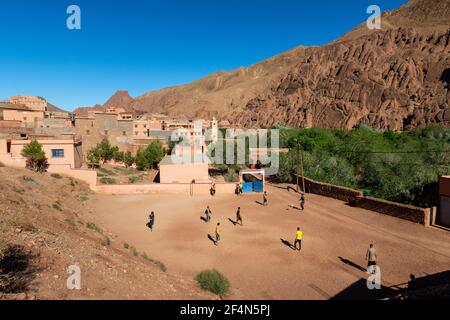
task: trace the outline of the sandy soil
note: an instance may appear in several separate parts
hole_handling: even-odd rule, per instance
[[[302,212],[288,206],[298,203],[298,196],[295,192],[269,185],[269,207],[264,207],[256,202],[262,200],[262,195],[252,194],[239,197],[234,195],[201,196],[193,198],[186,196],[160,196],[150,195],[114,196],[96,195],[93,203],[96,223],[118,236],[117,241],[126,242],[155,259],[161,260],[168,267],[168,273],[191,278],[204,269],[215,268],[224,273],[230,280],[233,292],[226,298],[235,299],[328,299],[334,297],[347,288],[367,278],[367,274],[357,268],[366,266],[365,255],[369,243],[374,243],[377,248],[383,286],[391,286],[406,282],[411,272],[419,277],[448,270],[450,265],[450,232],[432,228],[428,228],[405,221],[365,210],[350,207],[340,201],[315,195],[306,195],[306,210]],[[281,239],[293,242],[297,226],[301,226],[304,232],[303,249],[301,254],[282,243]],[[213,235],[216,222],[222,222],[222,239],[219,246],[215,246],[208,238],[208,234]],[[240,206],[245,226],[234,226],[228,219],[235,219],[235,211]],[[153,233],[146,228],[147,217],[152,209],[156,214],[156,223]],[[212,222],[208,224],[200,219],[207,205],[213,210]],[[360,293],[354,292],[353,297],[358,298]]]

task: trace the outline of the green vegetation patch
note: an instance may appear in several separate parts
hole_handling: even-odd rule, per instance
[[[218,271],[214,269],[200,272],[195,278],[197,282],[201,288],[209,291],[219,295],[224,295],[228,293],[230,289],[230,284],[227,278],[222,274]]]
[[[361,125],[351,130],[323,129],[316,128],[310,129],[282,129],[280,133],[280,143],[282,148],[290,148],[289,154],[280,153],[279,170],[275,178],[279,182],[292,182],[292,174],[297,172],[298,155],[296,146],[301,145],[305,176],[315,180],[361,190],[367,195],[391,201],[423,207],[437,206],[438,185],[439,175],[450,175],[450,129],[434,125],[428,127],[405,132],[379,131]]]
[[[113,178],[107,177],[103,177],[100,179],[100,183],[108,185],[116,184],[116,180]]]
[[[143,253],[142,256],[144,259],[154,264],[159,267],[161,271],[166,272],[167,270],[166,266],[161,261],[157,260],[155,260],[151,258],[145,253]]]
[[[52,205],[53,208],[59,211],[63,211],[61,203],[59,201],[55,201]]]
[[[53,178],[58,179],[62,179],[63,178],[60,174],[56,173],[52,173],[50,176]]]

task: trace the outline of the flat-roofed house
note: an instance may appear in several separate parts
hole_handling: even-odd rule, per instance
[[[2,111],[2,117],[4,121],[21,121],[22,127],[27,128],[34,128],[38,127],[40,123],[42,123],[45,117],[45,111],[34,110],[27,106],[23,105],[8,103],[1,103],[0,108]]]
[[[69,136],[65,137],[34,137],[42,146],[48,160],[49,166],[49,171],[63,171],[73,169],[81,168],[82,164],[82,145],[81,138],[77,136]],[[7,165],[19,167],[25,167],[26,159],[22,157],[21,153],[24,147],[32,141],[32,139],[28,137],[26,138],[12,138],[0,139],[0,161]]]

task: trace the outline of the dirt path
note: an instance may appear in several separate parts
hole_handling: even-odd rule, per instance
[[[349,207],[340,201],[315,195],[307,195],[305,212],[290,208],[289,204],[298,205],[298,194],[269,185],[269,207],[263,207],[255,201],[262,201],[262,196],[254,194],[240,197],[233,195],[201,196],[193,198],[186,196],[156,196],[152,195],[112,196],[97,195],[94,201],[97,223],[117,235],[121,241],[127,242],[148,255],[165,263],[169,273],[176,273],[191,278],[204,269],[215,268],[222,272],[230,279],[233,290],[229,298],[234,299],[329,299],[353,284],[367,278],[367,274],[356,267],[365,267],[365,254],[369,243],[373,242],[378,250],[383,285],[390,286],[407,281],[409,274],[413,273],[418,277],[447,270],[450,264],[450,236],[448,232],[429,228],[361,209]],[[304,230],[303,252],[298,253],[282,243],[281,239],[293,242],[297,225]],[[213,235],[215,224],[219,221],[222,226],[222,240],[217,248],[208,238],[208,234]],[[235,219],[236,208],[240,206],[245,226],[234,226],[228,219]],[[152,209],[156,214],[156,222],[153,234],[146,227],[147,217]],[[207,224],[200,219],[207,205],[211,206],[213,214],[211,223]]]

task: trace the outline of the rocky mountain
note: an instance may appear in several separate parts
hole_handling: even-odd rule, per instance
[[[129,95],[128,91],[124,90],[119,90],[102,106],[105,108],[120,108],[120,107],[124,108],[127,112],[131,112],[132,110],[132,106],[134,102],[134,99]]]
[[[249,67],[229,72],[219,72],[189,84],[150,92],[133,100],[124,98],[124,103],[136,110],[163,113],[173,116],[193,118],[210,118],[214,116],[221,120],[229,120],[232,125],[250,127],[281,125],[296,127],[317,127],[350,128],[359,124],[365,124],[377,129],[403,130],[435,123],[450,125],[450,0],[412,0],[397,10],[382,14],[382,30],[369,30],[364,22],[341,38],[321,47],[299,47]]]

